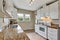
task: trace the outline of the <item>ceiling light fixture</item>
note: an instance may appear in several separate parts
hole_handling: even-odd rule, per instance
[[[30,0],[29,5],[31,6],[35,0]]]

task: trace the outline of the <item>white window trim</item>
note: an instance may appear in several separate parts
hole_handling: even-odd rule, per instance
[[[31,20],[31,14],[29,14],[30,16],[29,21],[24,21],[25,19],[24,20],[25,16],[27,13],[25,15],[24,13],[20,13],[18,14],[23,14],[23,21],[18,21],[19,22],[30,22]],[[17,18],[17,20],[18,20],[18,19]]]

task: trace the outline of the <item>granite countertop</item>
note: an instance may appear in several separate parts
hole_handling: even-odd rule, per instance
[[[46,26],[48,27],[58,29],[59,28],[59,24],[53,24],[50,26]]]
[[[47,26],[48,27],[58,29],[59,27],[60,29],[59,24],[51,24],[51,26],[43,24],[41,24]],[[40,24],[35,24],[38,25]]]

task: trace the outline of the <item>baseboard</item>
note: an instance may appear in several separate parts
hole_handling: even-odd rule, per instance
[[[30,30],[35,28],[21,28],[24,30]]]

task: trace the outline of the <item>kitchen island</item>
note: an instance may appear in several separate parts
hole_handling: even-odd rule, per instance
[[[28,37],[19,25],[17,27],[13,28],[8,28],[8,27],[0,32],[0,40],[30,40]]]

